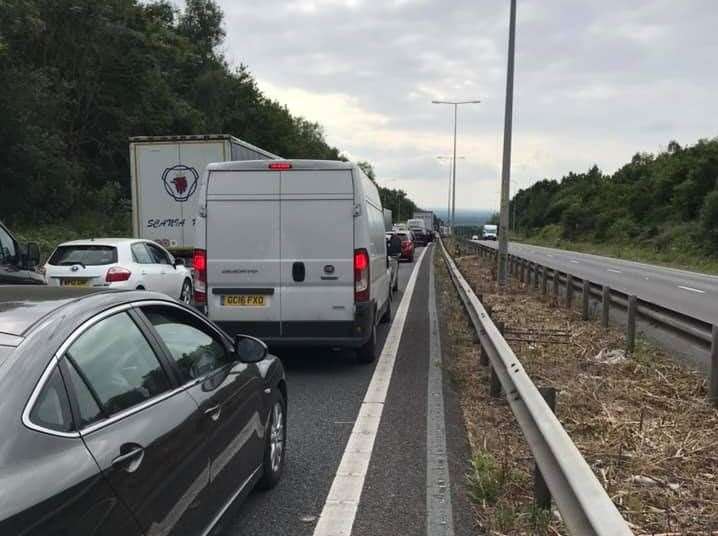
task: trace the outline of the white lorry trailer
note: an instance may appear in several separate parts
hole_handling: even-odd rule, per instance
[[[426,230],[430,231],[434,231],[434,215],[432,211],[415,211],[413,214],[413,219],[420,219],[424,221],[424,226]]]
[[[198,206],[196,189],[208,163],[229,161],[271,159],[281,158],[230,135],[190,135],[186,136],[143,136],[130,138],[130,154],[133,233],[135,237],[156,241],[180,257],[190,255],[194,244],[194,228]]]

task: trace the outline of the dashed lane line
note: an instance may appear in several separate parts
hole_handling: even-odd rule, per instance
[[[697,289],[690,287],[679,285],[678,284],[678,288],[688,291],[696,293],[705,294],[705,291],[698,289]]]
[[[337,471],[313,534],[315,536],[350,536],[363,488],[394,367],[397,354],[419,271],[425,254],[429,248],[424,248],[415,265],[386,339],[380,356],[345,449]]]
[[[606,270],[609,272],[620,274],[622,273],[622,271],[610,268]]]

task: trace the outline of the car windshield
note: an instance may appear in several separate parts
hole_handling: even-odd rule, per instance
[[[68,265],[81,264],[86,266],[91,265],[103,265],[112,264],[117,262],[117,250],[114,246],[92,245],[68,245],[66,246],[59,246],[52,255],[48,262],[51,265]]]

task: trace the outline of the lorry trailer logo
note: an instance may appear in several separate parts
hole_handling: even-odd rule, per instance
[[[195,168],[180,164],[165,169],[162,175],[162,181],[165,189],[170,196],[176,201],[181,202],[185,202],[193,195],[197,188],[199,176]]]

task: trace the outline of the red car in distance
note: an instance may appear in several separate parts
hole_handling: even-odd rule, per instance
[[[409,231],[398,231],[397,234],[401,239],[401,253],[400,260],[405,259],[410,262],[414,262],[414,250],[415,250],[413,234]]]

